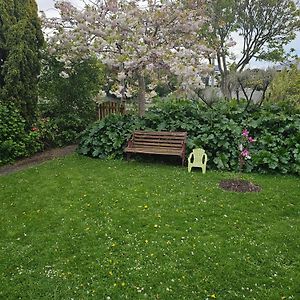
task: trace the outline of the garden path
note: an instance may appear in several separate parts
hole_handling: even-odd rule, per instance
[[[27,168],[32,166],[37,165],[43,162],[70,154],[74,152],[77,146],[78,145],[71,145],[61,148],[57,148],[46,150],[40,153],[38,153],[32,156],[32,157],[21,159],[17,161],[13,164],[11,164],[0,167],[0,176],[1,176],[17,172],[18,171],[23,170]]]

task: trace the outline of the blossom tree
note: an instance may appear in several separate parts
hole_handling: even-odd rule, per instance
[[[67,1],[56,1],[56,7],[60,13],[61,18],[44,18],[44,25],[50,52],[56,54],[59,59],[65,63],[65,73],[72,72],[71,61],[86,58],[95,54],[108,67],[117,74],[118,85],[113,92],[124,101],[130,94],[130,90],[134,90],[129,84],[136,83],[140,115],[144,115],[147,96],[155,96],[156,83],[167,79],[167,75],[176,75],[178,83],[178,91],[182,92],[191,97],[195,97],[198,90],[204,87],[202,79],[210,71],[210,67],[204,61],[210,50],[203,45],[199,39],[198,31],[206,20],[204,13],[204,1],[154,0],[141,1],[95,0],[86,3],[84,9],[78,9]],[[145,79],[150,80],[150,84],[146,86]]]

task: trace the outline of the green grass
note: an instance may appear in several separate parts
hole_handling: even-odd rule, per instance
[[[206,175],[196,172],[188,173],[186,168],[174,165],[135,162],[95,160],[74,155],[66,158],[45,163],[38,167],[0,178],[0,225],[0,299],[230,299],[300,299],[300,247],[299,242],[300,178],[289,176],[272,176],[252,174],[244,176],[262,187],[262,192],[241,194],[219,190],[218,184],[221,179],[230,178],[235,174],[208,171]]]

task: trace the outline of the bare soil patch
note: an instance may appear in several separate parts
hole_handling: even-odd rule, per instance
[[[245,192],[259,192],[261,191],[261,187],[252,183],[252,182],[246,180],[238,179],[229,179],[227,180],[222,180],[219,185],[220,188],[227,191],[231,191],[244,193]]]
[[[19,171],[35,165],[37,165],[43,162],[70,154],[74,152],[77,146],[78,145],[72,145],[62,148],[56,148],[44,151],[36,154],[31,157],[18,160],[13,164],[7,165],[0,167],[0,176],[5,175]]]

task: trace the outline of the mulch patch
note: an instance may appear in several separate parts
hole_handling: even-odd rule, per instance
[[[242,192],[240,193],[249,192],[259,192],[261,191],[261,187],[252,183],[252,182],[246,180],[238,179],[228,179],[226,180],[222,180],[219,185],[220,188],[227,191]]]
[[[19,171],[35,165],[37,165],[43,162],[70,154],[74,152],[77,146],[78,145],[72,145],[62,148],[57,148],[46,150],[40,153],[38,153],[32,156],[32,157],[21,159],[17,161],[13,164],[0,167],[0,176],[5,175]]]

